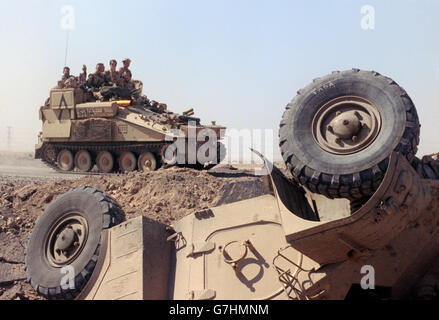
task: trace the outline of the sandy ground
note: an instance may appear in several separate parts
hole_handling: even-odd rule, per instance
[[[254,197],[264,194],[261,178],[254,175],[254,165],[220,165],[208,171],[198,171],[188,168],[174,167],[149,173],[134,172],[129,174],[117,174],[101,176],[77,174],[61,174],[46,166],[38,160],[34,160],[30,154],[0,154],[0,300],[21,299],[40,299],[26,281],[24,266],[24,253],[28,236],[31,232],[36,219],[43,211],[45,206],[52,202],[57,196],[73,188],[86,185],[96,187],[112,195],[121,205],[125,212],[127,219],[140,215],[168,224],[197,210]]]

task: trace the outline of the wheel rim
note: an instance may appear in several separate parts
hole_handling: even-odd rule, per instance
[[[144,152],[139,158],[138,164],[139,170],[144,171],[152,171],[156,170],[157,166],[157,164],[155,156],[150,152]]]
[[[381,127],[381,116],[375,106],[365,99],[354,96],[345,96],[331,100],[320,108],[312,120],[312,131],[313,137],[317,144],[324,150],[334,154],[350,154],[358,152],[364,149],[372,143],[378,135]]]
[[[132,171],[135,169],[136,165],[136,159],[135,155],[131,152],[125,152],[120,156],[119,163],[120,168],[123,172],[127,172]]]
[[[99,171],[106,173],[111,172],[114,166],[114,160],[112,154],[107,151],[102,151],[104,152],[100,152],[96,160]]]
[[[92,159],[90,153],[86,150],[80,150],[75,156],[75,165],[80,171],[87,172],[91,170],[92,166]]]
[[[55,162],[57,157],[56,156],[56,151],[54,147],[52,146],[48,146],[48,147],[44,149],[44,159],[47,161],[51,162]]]
[[[55,267],[61,267],[70,263],[77,258],[85,246],[88,236],[88,225],[86,219],[78,212],[70,212],[55,223],[50,232],[45,243],[45,254],[49,263]]]
[[[65,171],[69,171],[73,169],[73,156],[71,151],[64,149],[59,154],[57,158],[58,167],[62,170]]]

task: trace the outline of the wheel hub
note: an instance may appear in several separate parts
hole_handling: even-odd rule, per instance
[[[66,153],[64,154],[60,157],[60,161],[61,165],[66,167],[70,165],[72,161],[71,162],[71,157],[67,154]]]
[[[358,118],[354,115],[352,111],[347,111],[337,116],[332,120],[328,126],[329,131],[332,127],[333,134],[342,139],[350,139],[354,136],[357,135],[361,128],[361,124]]]
[[[124,159],[124,166],[128,168],[130,168],[134,163],[131,159],[127,158],[128,159]]]
[[[71,228],[67,228],[62,231],[59,235],[55,243],[55,250],[59,249],[64,251],[65,250],[72,246],[75,237],[75,233],[74,232]]]
[[[107,173],[112,171],[114,162],[113,157],[108,151],[103,151],[99,153],[96,159],[96,163],[98,168],[101,172]]]
[[[313,119],[312,124],[312,131],[314,139],[323,150],[336,154],[349,154],[361,151],[373,142],[378,135],[381,125],[381,117],[377,109],[369,102],[363,98],[351,96],[345,96],[330,101],[320,108]]]
[[[124,152],[120,157],[119,161],[120,167],[120,169],[124,172],[129,172],[135,170],[136,164],[136,156],[131,152]]]
[[[56,151],[54,147],[52,146],[48,146],[44,151],[44,159],[50,162],[55,162],[56,160]]]
[[[60,267],[68,264],[74,260],[80,253],[85,245],[88,234],[88,228],[86,220],[78,213],[71,213],[56,223],[52,228],[46,241],[45,250],[46,256],[50,264],[56,267]]]

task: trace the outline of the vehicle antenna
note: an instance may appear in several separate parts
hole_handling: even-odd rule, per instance
[[[67,57],[68,51],[69,35],[69,31],[67,28],[66,33],[66,42],[65,57],[65,61],[64,66],[67,66]]]

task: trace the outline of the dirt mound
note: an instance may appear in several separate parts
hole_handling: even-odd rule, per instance
[[[70,189],[85,186],[92,186],[107,192],[116,199],[124,210],[127,219],[142,215],[163,223],[169,224],[194,211],[258,196],[264,193],[261,178],[252,175],[250,171],[220,169],[207,171],[199,171],[187,168],[176,168],[162,169],[155,172],[122,174],[99,176],[87,176],[74,180],[61,180],[53,182],[47,182],[6,179],[0,179],[0,241],[2,245],[0,252],[0,299],[35,299],[36,296],[30,286],[24,281],[25,277],[23,262],[27,237],[31,232],[37,217],[42,213],[45,206],[53,201],[59,195],[64,193]]]

